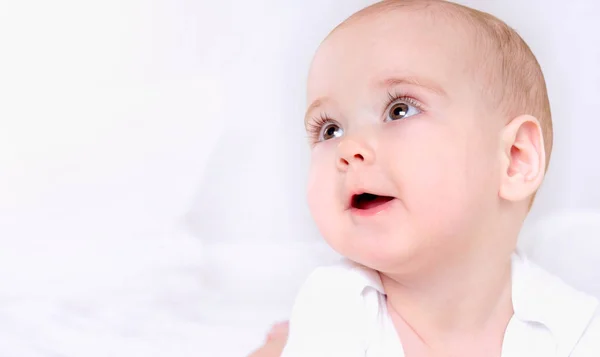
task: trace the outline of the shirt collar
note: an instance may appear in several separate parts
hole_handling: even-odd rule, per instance
[[[598,300],[572,288],[558,278],[545,271],[530,261],[522,253],[518,252],[512,256],[512,298],[514,314],[517,319],[525,323],[532,323],[541,324],[549,330],[553,337],[558,348],[558,355],[568,356],[594,316],[598,308]]]
[[[527,324],[540,324],[549,330],[555,340],[560,355],[568,356],[570,352],[575,346],[598,309],[599,304],[597,299],[575,290],[558,278],[545,271],[530,261],[521,253],[517,251],[512,257],[512,299],[515,319]],[[385,294],[379,273],[373,270],[353,262],[347,261],[354,275],[353,281],[357,294],[363,294],[365,290],[372,289],[381,294]]]
[[[371,269],[359,264],[346,259],[345,259],[343,264],[348,266],[350,270],[353,274],[354,284],[353,284],[355,288],[357,293],[362,294],[366,291],[365,290],[370,288],[375,290],[381,294],[385,294],[382,283],[379,273],[375,270]]]

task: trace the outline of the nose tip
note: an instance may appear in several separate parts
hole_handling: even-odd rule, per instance
[[[347,139],[340,142],[338,146],[338,156],[337,165],[340,170],[347,170],[349,166],[359,164],[368,164],[372,163],[374,156],[373,150],[365,144],[363,144],[351,139]]]

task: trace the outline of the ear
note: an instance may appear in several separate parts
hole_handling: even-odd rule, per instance
[[[510,121],[504,128],[502,132],[502,172],[501,185],[499,191],[499,196],[506,200],[514,202],[525,200],[534,194],[538,189],[543,179],[545,172],[546,161],[542,131],[539,121],[535,117],[528,115],[521,115]]]

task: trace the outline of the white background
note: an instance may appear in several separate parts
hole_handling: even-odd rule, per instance
[[[0,1],[0,354],[6,356],[69,355],[208,355],[201,351],[221,344],[226,333],[236,342],[224,343],[221,351],[212,350],[210,356],[227,355],[253,347],[273,318],[282,318],[306,269],[321,258],[322,248],[305,206],[303,192],[308,155],[302,124],[305,76],[312,53],[329,30],[353,12],[373,2],[365,0],[255,1],[130,0],[80,1]],[[546,74],[554,116],[555,146],[549,173],[528,225],[560,211],[600,210],[600,123],[597,106],[600,89],[600,2],[590,0],[564,1],[472,1],[462,2],[493,13],[517,29],[533,48]],[[239,337],[242,330],[223,330],[237,323],[241,328],[253,328],[253,333]],[[291,282],[281,278],[281,271],[296,272]],[[600,250],[599,240],[590,235],[589,246]],[[271,295],[279,296],[266,305],[259,302]],[[228,296],[236,310],[223,307]]]

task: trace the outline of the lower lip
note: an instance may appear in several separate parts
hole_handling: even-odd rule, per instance
[[[357,216],[368,217],[377,215],[382,213],[388,209],[393,205],[396,200],[395,198],[391,200],[376,206],[366,209],[360,209],[352,207],[351,206],[350,210],[352,214]]]

